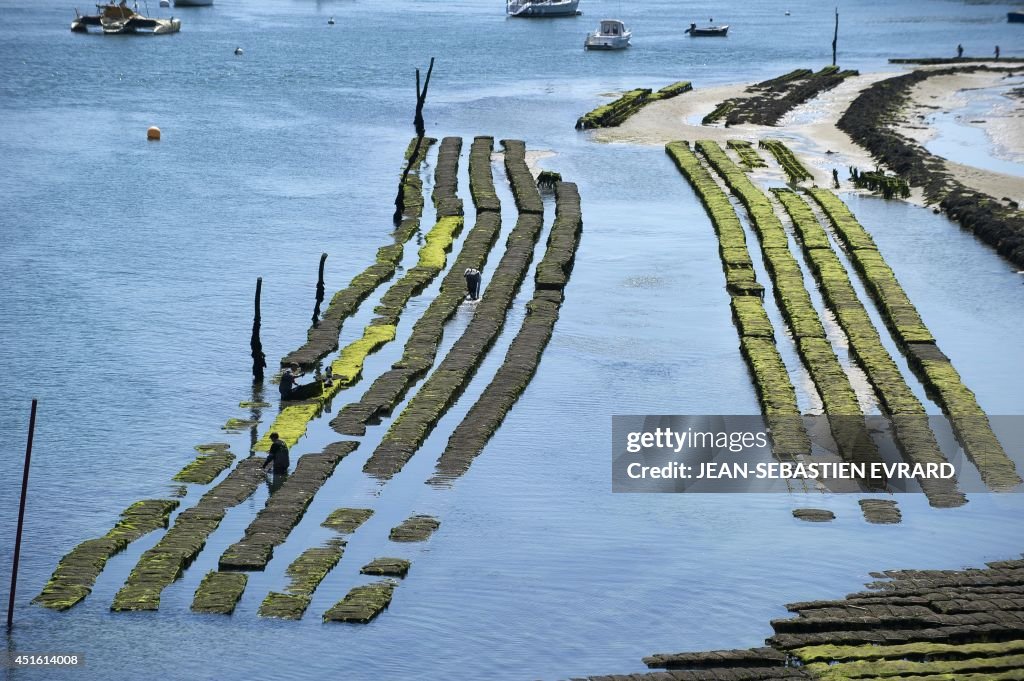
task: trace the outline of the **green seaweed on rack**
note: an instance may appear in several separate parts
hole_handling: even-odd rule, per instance
[[[53,574],[38,596],[34,597],[33,602],[48,608],[61,611],[72,607],[89,595],[96,580],[110,558],[123,550],[132,542],[150,532],[167,527],[170,514],[181,503],[175,500],[151,499],[136,502],[122,512],[119,520],[109,532],[102,537],[85,541],[77,545],[60,560]]]

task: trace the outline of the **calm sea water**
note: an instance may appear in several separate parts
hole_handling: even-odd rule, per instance
[[[1020,553],[1024,504],[1018,496],[977,496],[963,509],[935,511],[916,495],[900,497],[905,522],[891,527],[866,526],[853,497],[611,495],[608,446],[612,413],[756,413],[758,408],[730,317],[712,230],[701,207],[659,148],[593,144],[571,126],[610,91],[690,79],[697,87],[763,78],[828,62],[832,8],[811,1],[677,4],[583,1],[584,17],[542,22],[506,20],[500,2],[281,2],[221,0],[212,8],[150,11],[183,17],[181,34],[154,38],[75,35],[67,30],[74,8],[65,2],[0,2],[0,265],[4,273],[0,296],[0,429],[9,463],[0,484],[0,596],[6,596],[29,398],[41,400],[12,650],[85,652],[89,663],[77,678],[134,679],[143,673],[168,679],[381,678],[560,678],[578,674],[641,671],[640,657],[655,651],[757,645],[787,600],[837,596],[857,588],[870,570],[897,567],[956,567]],[[263,343],[271,362],[302,342],[311,312],[317,259],[328,251],[328,291],[339,289],[390,239],[390,211],[401,154],[412,132],[413,70],[438,57],[425,119],[432,135],[517,137],[556,154],[542,163],[580,184],[586,233],[561,318],[538,375],[471,471],[448,489],[423,485],[449,433],[498,366],[532,291],[523,287],[506,331],[466,393],[403,473],[381,488],[359,471],[383,429],[374,429],[331,479],[265,573],[254,576],[233,618],[198,617],[187,610],[198,581],[262,506],[266,490],[232,511],[186,576],[166,591],[160,613],[111,614],[108,605],[136,560],[159,537],[150,535],[110,561],[91,597],[67,614],[28,605],[69,547],[108,530],[120,510],[137,499],[167,495],[171,476],[194,455],[194,443],[225,439],[243,453],[249,436],[225,436],[218,428],[250,394],[248,343],[254,280],[264,277]],[[903,204],[859,197],[851,205],[873,233],[940,343],[990,414],[1024,414],[1021,278],[992,252],[940,216]],[[997,42],[1009,57],[1021,43],[1019,27],[1005,24],[1005,4],[858,1],[841,6],[840,64],[865,71],[885,69],[888,56],[989,52]],[[378,512],[355,536],[300,623],[256,618],[262,596],[284,584],[284,568],[296,554],[326,537],[318,521],[340,505],[369,505]],[[407,555],[414,565],[386,614],[368,626],[324,626],[319,615],[359,582],[358,567],[376,555]],[[604,15],[621,15],[635,31],[634,49],[618,54],[585,54],[582,36]],[[443,528],[424,545],[389,546],[386,530],[413,511],[437,514]],[[728,40],[686,41],[681,28],[709,17],[733,25]],[[799,504],[833,508],[837,521],[810,527],[789,517]],[[321,420],[293,452],[308,453],[337,438]],[[436,284],[410,304],[399,331],[401,341],[437,289]],[[370,377],[398,358],[397,342],[366,363]],[[369,304],[345,327],[343,342],[353,338],[369,318]],[[464,310],[445,334],[446,350],[469,317]],[[4,679],[44,678],[46,673],[4,671]],[[163,128],[161,143],[145,143],[149,125]]]

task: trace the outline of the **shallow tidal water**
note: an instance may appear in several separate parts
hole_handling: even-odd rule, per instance
[[[688,79],[698,86],[765,79],[802,66],[818,68],[830,59],[831,6],[806,1],[631,5],[583,0],[584,17],[542,22],[506,20],[500,2],[218,1],[214,8],[149,10],[183,17],[181,34],[146,39],[71,34],[72,6],[52,0],[29,4],[0,0],[0,265],[5,273],[0,291],[0,435],[7,444],[8,473],[0,479],[0,536],[13,538],[29,398],[41,400],[11,650],[86,653],[87,668],[66,674],[4,669],[0,678],[205,679],[318,679],[564,678],[575,675],[642,671],[641,657],[654,652],[759,645],[788,601],[842,596],[884,568],[952,568],[1015,556],[1024,550],[1024,499],[1019,495],[975,495],[960,509],[931,509],[921,495],[900,495],[901,525],[866,525],[853,495],[612,495],[609,473],[612,413],[754,414],[759,408],[732,322],[713,229],[693,193],[659,147],[596,144],[572,129],[575,118],[618,90]],[[264,277],[262,339],[270,364],[303,341],[311,315],[318,258],[326,250],[328,295],[347,284],[390,239],[390,213],[403,150],[412,134],[413,68],[425,68],[431,55],[438,58],[425,114],[432,136],[485,134],[526,140],[529,149],[555,151],[540,163],[580,185],[585,233],[559,321],[536,377],[470,471],[447,488],[424,485],[448,436],[499,365],[533,290],[525,283],[503,333],[464,395],[401,474],[382,487],[360,471],[388,422],[372,430],[329,480],[264,574],[254,574],[233,617],[196,616],[187,610],[198,581],[265,503],[266,488],[232,510],[186,575],[165,591],[159,613],[109,613],[109,603],[140,554],[160,538],[154,532],[109,561],[91,596],[66,614],[28,605],[71,546],[107,531],[130,502],[168,495],[172,475],[194,457],[193,444],[224,440],[244,454],[250,437],[219,430],[251,395],[248,346],[254,279]],[[988,248],[928,208],[847,195],[944,350],[990,415],[1024,414],[1018,376],[1024,363],[1024,279]],[[841,7],[840,65],[864,71],[886,69],[886,57],[946,54],[959,42],[984,55],[998,42],[1009,57],[1019,31],[1005,22],[1006,5],[937,1],[883,5],[862,0]],[[329,535],[318,524],[332,508],[370,506],[377,512],[354,536],[299,623],[260,619],[255,611],[268,590],[282,588],[288,562]],[[324,625],[319,616],[357,583],[359,567],[380,554],[408,557],[413,565],[385,614],[366,626]],[[621,54],[585,54],[581,40],[600,17],[621,14],[636,34],[633,49]],[[398,357],[411,325],[438,289],[436,281],[403,313],[398,340],[369,358],[363,375],[372,379]],[[425,544],[389,545],[387,530],[415,511],[437,515],[442,528]],[[688,41],[681,29],[711,16],[733,26],[726,41]],[[293,450],[293,459],[338,439],[324,419]],[[830,508],[838,519],[824,526],[801,523],[789,515],[798,506]],[[384,285],[343,328],[342,344],[357,337]],[[6,602],[12,540],[0,548],[0,602]],[[463,309],[445,330],[444,353],[467,322]],[[502,188],[506,234],[515,219],[510,194]],[[366,380],[336,399],[334,408],[362,394]],[[149,124],[164,130],[159,145],[144,142]],[[464,152],[460,191],[470,206]]]

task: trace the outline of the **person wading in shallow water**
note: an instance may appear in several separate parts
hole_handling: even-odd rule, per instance
[[[293,363],[290,367],[286,368],[282,374],[279,385],[280,395],[282,400],[288,400],[297,386],[296,382],[299,370],[298,365]]]
[[[262,466],[265,471],[267,466],[273,463],[273,472],[275,476],[288,473],[290,463],[289,458],[289,449],[277,432],[270,433],[271,444],[268,455]]]
[[[478,300],[482,278],[482,273],[478,270],[474,268],[467,268],[465,271],[464,276],[466,280],[468,296],[470,300]]]

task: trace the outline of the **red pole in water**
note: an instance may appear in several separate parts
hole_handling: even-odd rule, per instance
[[[20,551],[23,529],[30,464],[33,442],[38,400],[34,398],[32,401],[28,437],[25,458],[15,545],[12,570],[9,603],[7,618],[7,629],[11,629],[13,625],[13,616],[17,578],[20,556]]]

